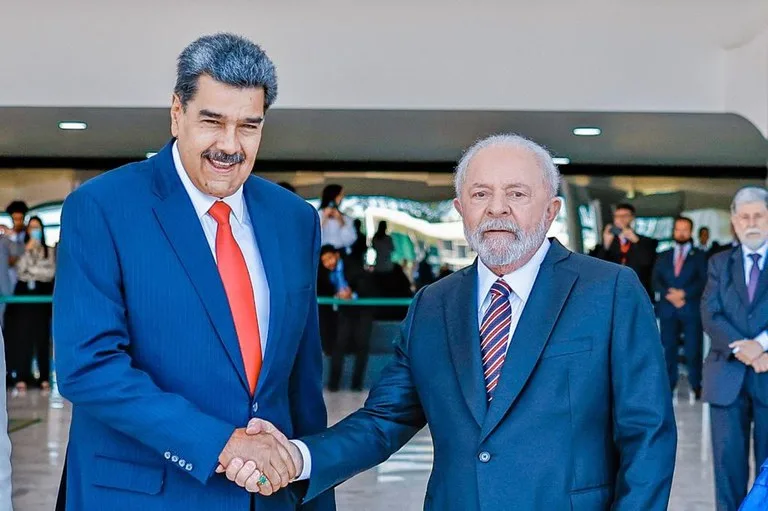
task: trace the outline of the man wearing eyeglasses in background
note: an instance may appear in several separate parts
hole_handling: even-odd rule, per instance
[[[656,260],[657,240],[637,234],[633,227],[636,216],[636,211],[633,205],[626,203],[620,203],[615,208],[613,218],[613,224],[607,224],[604,229],[603,236],[603,244],[596,246],[590,255],[631,268],[636,272],[642,284],[653,302],[652,273]]]

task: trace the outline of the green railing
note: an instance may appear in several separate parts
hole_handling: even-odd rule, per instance
[[[327,297],[318,297],[317,301],[319,305],[343,306],[410,306],[412,298],[362,298],[354,300],[345,300]],[[52,303],[52,296],[4,296],[0,295],[0,304],[4,303],[9,304],[27,304]]]

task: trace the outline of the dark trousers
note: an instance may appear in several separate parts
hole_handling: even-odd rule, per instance
[[[768,408],[755,399],[756,378],[767,378],[767,375],[757,375],[752,369],[748,369],[739,396],[733,404],[725,407],[710,405],[711,424],[717,511],[736,511],[747,494],[749,478],[749,461],[750,427],[754,421],[754,453],[758,466],[768,457]]]
[[[344,358],[347,353],[353,353],[355,357],[355,363],[352,381],[352,389],[362,389],[370,348],[370,340],[373,318],[373,311],[368,307],[347,306],[341,307],[338,313],[337,335],[336,340],[332,348],[331,359],[331,367],[328,387],[332,390],[339,390],[344,362]]]
[[[40,304],[10,304],[6,307],[5,316],[5,324],[6,358],[9,384],[15,384],[19,382],[30,384],[35,383],[32,373],[32,360],[35,355],[39,363],[40,381],[50,381],[51,335],[51,327],[52,307],[50,303]],[[27,282],[18,281],[13,295],[18,296],[51,295],[53,291],[53,283],[37,282],[34,289],[30,290]]]
[[[675,388],[679,379],[678,368],[678,344],[681,332],[684,337],[684,349],[688,373],[689,383],[693,389],[700,389],[701,385],[703,357],[703,336],[701,319],[699,314],[682,316],[678,315],[660,319],[661,338],[664,349],[671,389]]]

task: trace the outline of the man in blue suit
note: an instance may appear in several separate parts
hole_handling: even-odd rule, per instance
[[[557,196],[560,175],[548,152],[534,143],[515,135],[498,135],[479,142],[467,151],[456,170],[456,206],[463,218],[467,240],[479,256],[475,264],[419,291],[402,326],[395,358],[371,392],[365,407],[323,433],[301,437],[306,452],[291,448],[299,466],[310,471],[309,500],[362,471],[383,462],[428,423],[435,447],[434,467],[427,489],[425,508],[438,511],[513,510],[622,510],[666,511],[675,461],[676,433],[662,350],[650,300],[632,269],[571,252],[546,235],[562,204]],[[251,433],[270,426],[252,420]]]
[[[246,436],[244,427],[253,416],[267,419],[294,437],[324,431],[327,418],[321,390],[321,357],[315,288],[320,241],[318,213],[300,198],[282,188],[250,175],[261,138],[264,114],[277,95],[274,67],[264,52],[251,41],[229,34],[202,37],[181,52],[171,115],[172,141],[156,157],[106,173],[80,187],[64,202],[55,303],[54,334],[60,392],[74,404],[67,459],[65,509],[79,511],[124,510],[160,511],[197,509],[278,511],[336,509],[331,491],[304,507],[300,504],[308,483],[299,483],[268,497],[299,475],[286,448],[269,435]],[[261,495],[250,494],[226,478],[252,464],[262,468]]]
[[[736,511],[746,494],[749,480],[749,435],[754,422],[754,456],[759,463],[768,458],[768,374],[768,310],[768,274],[765,270],[765,262],[768,251],[768,190],[758,187],[747,187],[735,194],[731,209],[731,220],[740,245],[732,250],[712,256],[709,263],[709,276],[701,306],[704,329],[711,337],[712,347],[704,365],[703,378],[703,398],[710,406],[717,511]]]
[[[681,332],[683,334],[686,360],[688,369],[688,380],[697,400],[701,398],[701,381],[703,340],[700,310],[700,301],[707,279],[707,262],[706,253],[694,247],[692,241],[693,223],[690,218],[680,217],[675,220],[673,234],[675,246],[659,255],[653,273],[653,288],[660,298],[657,307],[660,322],[662,343],[664,347],[671,390],[676,387],[678,379],[678,343]]]

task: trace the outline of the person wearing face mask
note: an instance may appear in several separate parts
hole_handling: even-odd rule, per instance
[[[736,511],[746,495],[750,476],[750,433],[754,424],[753,440],[755,461],[759,464],[768,458],[768,357],[768,276],[765,262],[768,255],[768,189],[752,186],[741,189],[734,197],[731,208],[731,222],[740,244],[731,250],[712,256],[709,263],[708,278],[701,306],[703,324],[712,341],[711,350],[704,363],[703,400],[710,404],[710,411],[715,481],[716,509],[720,511]]]
[[[52,310],[50,303],[23,303],[9,305],[6,310],[7,351],[8,369],[12,382],[19,391],[25,391],[28,385],[37,384],[45,391],[50,390],[50,334]],[[32,217],[27,226],[25,251],[16,264],[16,270],[18,277],[14,292],[14,296],[49,296],[53,293],[55,270],[55,251],[46,245],[43,224],[39,217]],[[36,355],[40,375],[38,380],[34,380],[31,369],[33,355]]]
[[[685,217],[679,217],[675,220],[673,236],[675,241],[675,247],[660,254],[653,271],[653,287],[659,298],[657,310],[660,319],[661,339],[664,347],[671,390],[676,387],[678,379],[678,344],[681,333],[683,335],[689,383],[697,400],[701,398],[701,382],[703,338],[700,311],[700,302],[707,278],[707,263],[706,252],[693,246],[692,239],[693,221]]]

